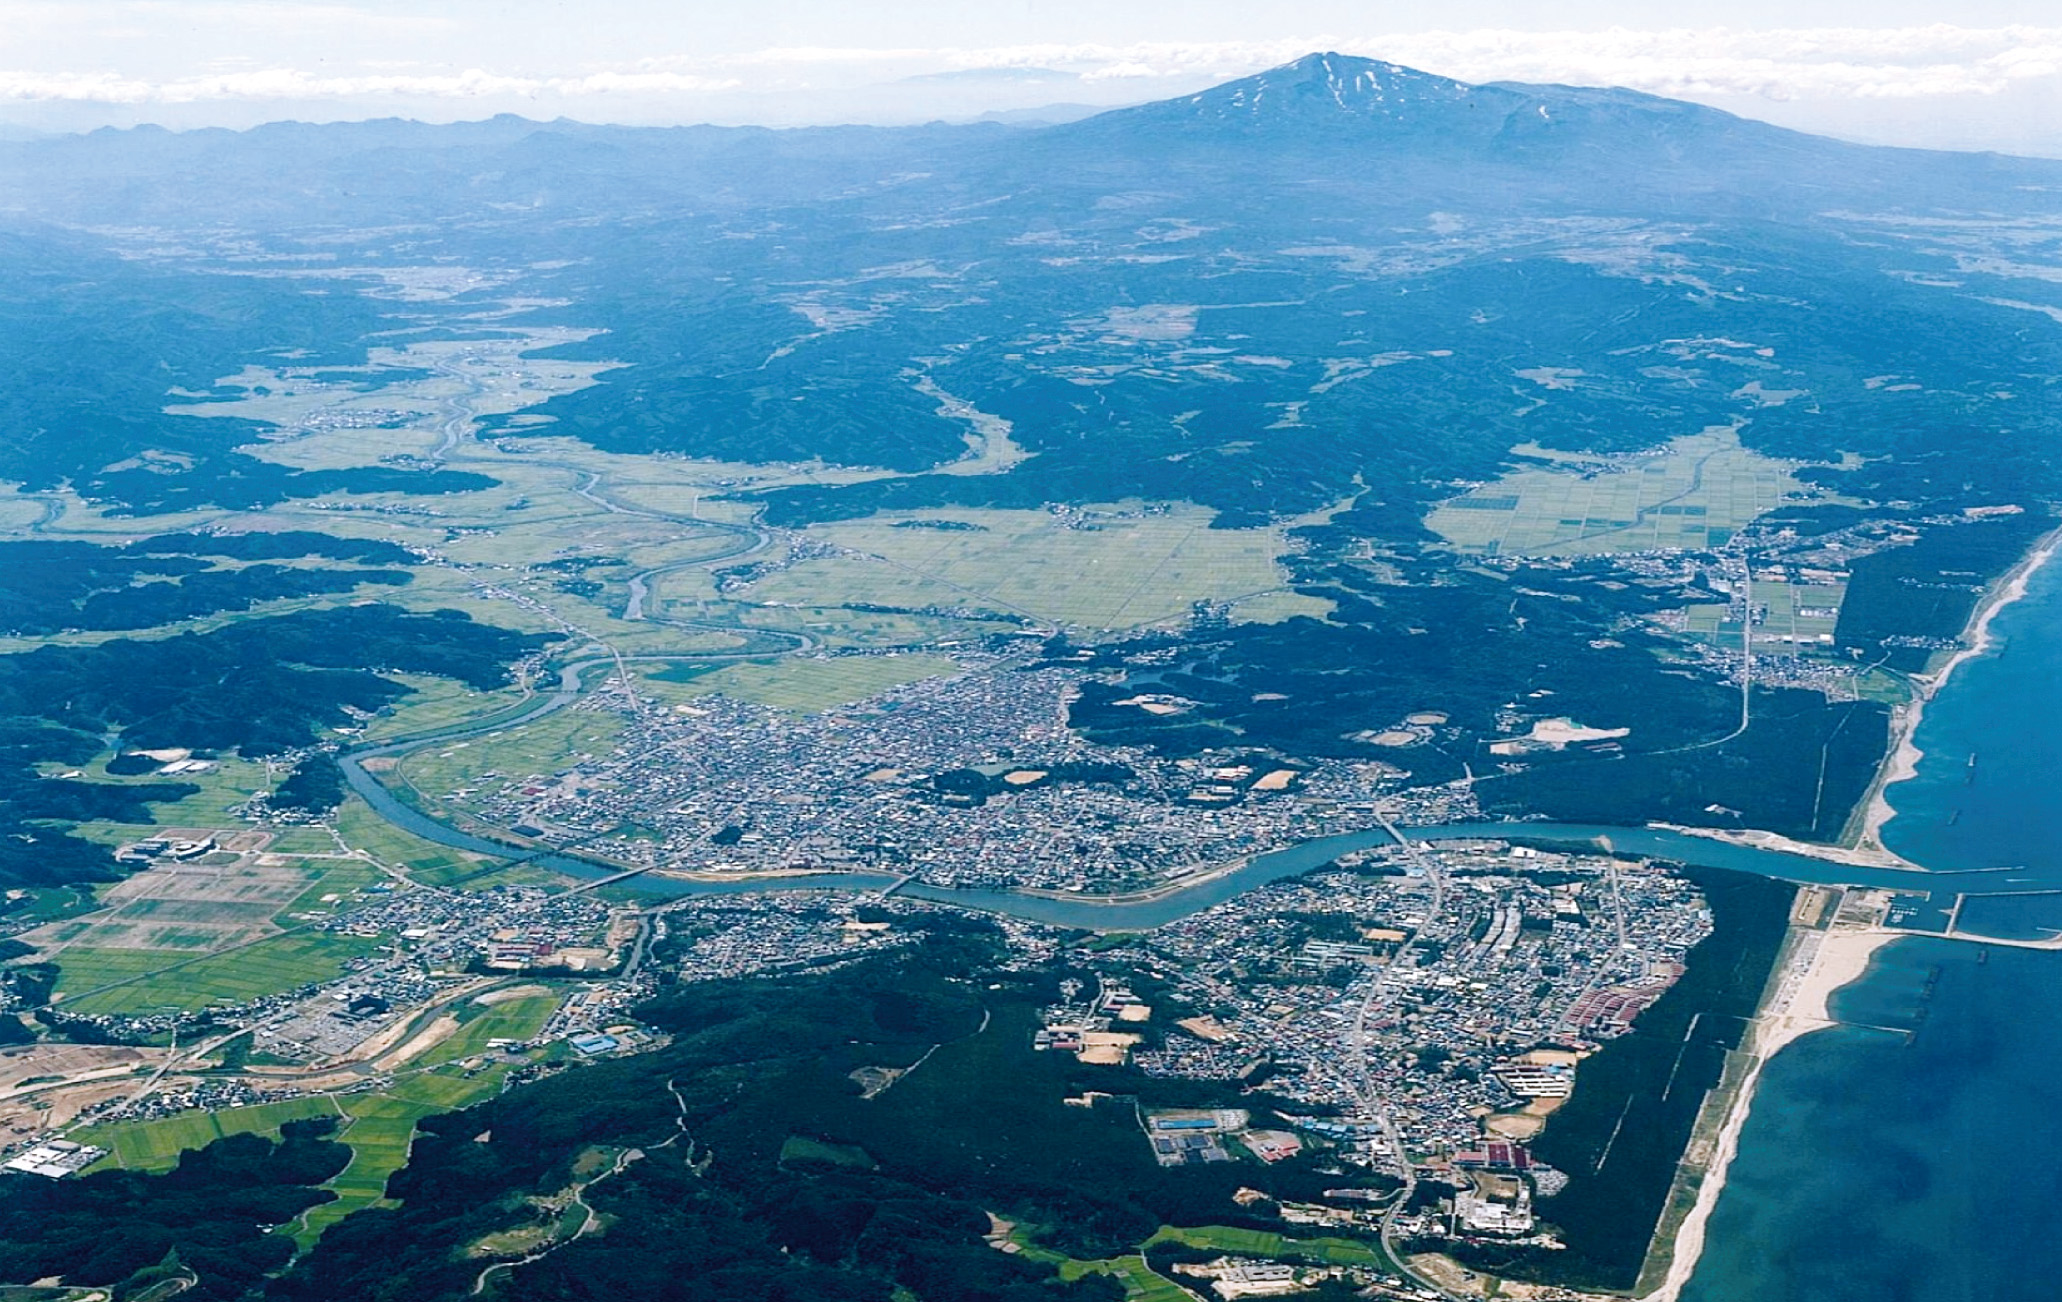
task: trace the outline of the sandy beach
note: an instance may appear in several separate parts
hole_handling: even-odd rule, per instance
[[[1880,847],[1833,845],[1799,840],[1766,830],[1701,827],[1654,822],[1650,827],[1671,832],[1758,849],[1788,853],[1853,866],[1916,872],[1930,871],[1922,866]]]
[[[1828,1027],[1831,994],[1863,975],[1876,951],[1899,935],[1873,927],[1836,928],[1823,932],[1798,932],[1744,1046],[1754,1061],[1732,1102],[1699,1185],[1693,1206],[1675,1235],[1667,1277],[1640,1302],[1676,1302],[1700,1259],[1710,1216],[1720,1197],[1765,1066],[1781,1049],[1810,1032]],[[1675,831],[1738,844],[1785,851],[1857,866],[1926,871],[1883,847],[1879,832],[1897,813],[1888,798],[1889,788],[1914,776],[1923,753],[1914,740],[1926,706],[1960,666],[1986,653],[1992,646],[1991,626],[1998,613],[2025,595],[2032,575],[2054,555],[2062,534],[2051,533],[1994,586],[1976,608],[1962,638],[1964,646],[1934,672],[1917,681],[1915,698],[1892,715],[1892,749],[1877,773],[1846,845],[1830,846],[1798,841],[1766,831],[1670,827]]]
[[[1895,712],[1892,723],[1893,748],[1865,799],[1853,845],[1862,852],[1888,853],[1880,842],[1880,831],[1896,813],[1888,798],[1889,788],[1914,776],[1923,753],[1914,740],[1926,706],[1961,665],[1986,653],[1992,645],[1991,624],[2000,611],[2025,596],[2031,576],[2052,557],[2062,539],[2062,531],[2048,534],[1980,602],[1962,638],[1963,647],[1933,673],[1919,680],[1916,698]]]
[[[1871,927],[1800,933],[1744,1046],[1754,1059],[1721,1129],[1712,1157],[1699,1184],[1694,1205],[1676,1234],[1668,1273],[1663,1283],[1640,1302],[1675,1302],[1693,1274],[1701,1254],[1711,1214],[1721,1195],[1764,1068],[1777,1052],[1803,1036],[1832,1025],[1829,1006],[1833,992],[1863,976],[1877,950],[1900,936],[1896,933]]]
[[[1928,703],[1961,665],[1986,653],[1993,644],[1991,624],[2000,611],[2025,596],[2031,576],[2050,560],[2062,541],[2062,530],[2048,535],[1993,586],[1973,612],[1961,639],[1963,647],[1931,674],[1915,679],[1916,697],[1894,711],[1891,722],[1891,748],[1861,804],[1845,844],[1831,845],[1802,841],[1765,830],[1695,827],[1656,822],[1649,825],[1663,830],[1760,849],[1780,851],[1852,866],[1919,872],[1930,871],[1882,846],[1879,832],[1896,813],[1887,796],[1891,787],[1914,776],[1923,753],[1914,740]]]

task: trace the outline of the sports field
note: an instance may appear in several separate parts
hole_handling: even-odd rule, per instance
[[[1554,464],[1522,469],[1433,509],[1427,525],[1460,551],[1478,554],[1567,555],[1659,549],[1703,549],[1720,545],[1746,524],[1806,488],[1794,475],[1798,464],[1769,459],[1743,448],[1734,429],[1720,428],[1676,439],[1655,453],[1589,460],[1544,453]],[[1520,447],[1520,456],[1539,451]]]
[[[1042,511],[996,510],[928,511],[812,526],[806,537],[839,549],[841,554],[801,561],[750,586],[744,593],[753,600],[821,607],[849,604],[994,610],[1057,625],[1116,629],[1181,619],[1196,601],[1224,602],[1281,589],[1285,577],[1275,559],[1288,547],[1282,528],[1212,530],[1208,509],[1180,506],[1149,514],[1138,508],[1085,509],[1065,515]],[[1312,613],[1323,613],[1326,604],[1312,601]]]
[[[647,677],[670,687],[693,689],[685,695],[721,694],[797,714],[810,714],[871,697],[890,688],[936,676],[958,674],[960,666],[941,656],[911,654],[827,658],[788,657],[762,662],[745,662],[705,671],[663,668]]]

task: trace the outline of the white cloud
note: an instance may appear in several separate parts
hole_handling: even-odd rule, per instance
[[[579,96],[610,94],[669,95],[704,93],[738,87],[738,81],[667,72],[598,72],[572,77],[531,77],[498,75],[474,68],[453,74],[314,76],[292,69],[270,69],[183,78],[172,82],[150,82],[108,74],[48,75],[0,71],[0,98],[23,101],[66,100],[122,105],[185,104],[219,100],[315,100],[396,97],[471,100],[548,95]]]
[[[664,54],[556,68],[457,68],[433,56],[418,65],[281,55],[246,62],[230,47],[190,66],[215,70],[162,77],[113,68],[0,69],[0,100],[79,102],[139,106],[242,100],[479,100],[603,96],[700,101],[722,92],[851,89],[929,73],[1037,68],[1071,74],[1102,103],[1111,95],[1146,98],[1256,71],[1320,48],[1393,60],[1471,81],[1513,80],[1618,85],[1670,96],[1854,101],[1996,96],[2015,85],[2062,77],[2062,27],[1969,28],[1933,25],[1898,28],[1694,29],[1537,32],[1499,29],[1348,35],[1320,33],[1265,41],[1035,44],[981,47],[780,47],[727,55]],[[87,6],[103,16],[141,22],[170,13],[212,27],[335,29],[348,22],[383,24],[382,36],[449,28],[448,20],[367,13],[347,5],[224,3],[166,5],[163,0],[121,0]],[[44,0],[0,0],[0,25],[49,26],[77,8]]]
[[[2017,27],[1978,29],[1934,25],[1894,29],[1688,30],[1530,33],[1486,31],[1413,33],[1372,39],[1387,58],[1437,69],[1467,80],[1531,80],[1620,85],[1656,93],[1758,96],[1780,100],[1826,97],[1913,97],[1996,94],[2017,77],[2049,75],[2062,54],[2062,28]]]
[[[334,32],[348,32],[357,36],[426,36],[457,31],[461,25],[456,19],[426,14],[378,12],[359,5],[339,3],[298,3],[291,0],[0,0],[0,27],[14,40],[84,30],[102,35],[138,35],[163,37],[168,29],[204,29],[226,34]]]

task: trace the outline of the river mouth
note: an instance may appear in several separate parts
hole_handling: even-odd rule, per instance
[[[1198,873],[1194,882],[1118,899],[930,886],[882,871],[799,873],[728,880],[639,874],[624,878],[637,892],[660,899],[802,889],[876,893],[891,890],[908,897],[1062,927],[1099,931],[1146,931],[1180,920],[1255,888],[1324,867],[1343,854],[1391,843],[1388,832],[1376,828],[1323,837],[1266,852],[1219,873]],[[2000,871],[1972,870],[1944,873],[1861,866],[1658,828],[1512,821],[1402,828],[1414,841],[1499,840],[1636,855],[1808,884],[1878,888],[1897,892],[1904,902],[1903,927],[1920,934],[1942,931],[1959,898],[2022,893],[2026,886]],[[418,838],[455,849],[529,862],[587,883],[624,875],[623,867],[516,841],[497,840],[450,826],[400,801],[364,767],[363,761],[513,726],[562,708],[578,697],[583,672],[615,662],[591,659],[564,668],[557,691],[519,714],[347,754],[339,760],[348,785],[382,818]]]

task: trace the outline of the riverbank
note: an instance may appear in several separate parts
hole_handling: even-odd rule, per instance
[[[1856,851],[1891,854],[1881,842],[1881,830],[1897,813],[1888,796],[1890,787],[1916,776],[1923,752],[1916,743],[1916,734],[1929,704],[1960,666],[1987,653],[1992,647],[1991,625],[2001,611],[2025,597],[2031,577],[2052,558],[2062,540],[2062,529],[2045,534],[2038,545],[2001,578],[1978,604],[1962,634],[1962,647],[1935,671],[1917,680],[1917,690],[1912,700],[1893,712],[1891,750],[1863,801],[1847,844]]]
[[[1715,1132],[1706,1138],[1707,1153],[1686,1152],[1677,1190],[1694,1183],[1694,1198],[1667,1248],[1667,1271],[1658,1285],[1640,1295],[1642,1302],[1675,1302],[1694,1274],[1703,1251],[1710,1218],[1720,1198],[1767,1063],[1785,1047],[1808,1034],[1838,1024],[1831,1016],[1832,995],[1865,975],[1877,951],[1905,933],[1882,930],[1874,916],[1851,918],[1842,900],[1842,915],[1823,931],[1815,925],[1794,925],[1746,1038],[1736,1055],[1736,1081],[1713,1092]]]
[[[1752,849],[1792,854],[1850,866],[1919,873],[1932,871],[1884,848],[1825,844],[1803,841],[1766,830],[1699,827],[1656,822],[1648,825],[1653,828],[1687,836],[1697,837]]]
[[[1146,904],[1158,902],[1241,872],[1250,866],[1255,856],[1248,855],[1197,870],[1149,888],[1129,892],[1095,893],[1034,887],[1019,887],[1012,890],[1013,894],[1033,898],[1111,906]],[[1261,853],[1275,853],[1290,846],[1278,846]]]

